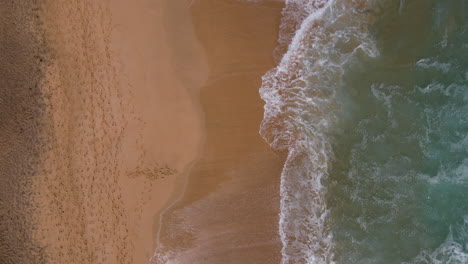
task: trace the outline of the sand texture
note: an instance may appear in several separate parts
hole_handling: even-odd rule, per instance
[[[45,36],[50,49],[51,61],[48,65],[43,89],[48,96],[48,134],[51,138],[50,149],[44,156],[44,174],[35,183],[35,188],[43,191],[35,199],[43,210],[38,220],[40,228],[35,234],[46,248],[50,263],[146,263],[154,250],[154,223],[158,219],[157,214],[177,190],[178,177],[196,156],[201,138],[199,114],[190,93],[178,80],[172,69],[163,33],[158,27],[160,9],[157,1],[136,1],[131,5],[122,1],[48,1],[44,5],[41,16],[44,22]],[[150,17],[155,23],[144,21]]]
[[[45,58],[41,56],[45,51],[45,47],[39,37],[38,1],[0,1],[0,263],[10,264],[25,263],[44,263],[44,251],[33,241],[32,236],[35,226],[35,222],[32,216],[36,210],[31,198],[35,191],[32,187],[32,182],[37,176],[37,169],[40,164],[40,154],[45,148],[42,133],[44,126],[43,118],[45,110],[44,99],[40,86],[43,74],[42,67]]]

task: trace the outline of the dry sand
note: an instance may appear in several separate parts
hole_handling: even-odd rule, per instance
[[[44,150],[44,145],[41,136],[43,128],[44,103],[39,84],[43,76],[42,70],[44,46],[38,37],[38,1],[0,1],[0,264],[15,264],[19,263],[30,264],[43,263],[45,254],[38,245],[33,242],[31,238],[35,223],[31,217],[35,210],[30,197],[35,191],[32,187],[32,181],[37,175],[37,169],[40,162],[40,155]]]
[[[182,189],[183,181],[181,176],[196,157],[202,141],[202,119],[196,98],[197,88],[207,75],[207,68],[202,58],[202,51],[194,37],[186,36],[186,42],[181,45],[193,55],[182,76],[178,71],[164,26],[161,0],[141,0],[129,2],[124,0],[106,1],[51,1],[44,1],[41,15],[46,41],[50,50],[50,61],[42,88],[48,97],[48,130],[50,150],[43,155],[44,172],[35,182],[35,189],[41,190],[35,199],[41,210],[37,212],[39,228],[34,235],[46,249],[49,263],[147,263],[154,251],[155,225],[159,212],[168,201]]]
[[[263,105],[258,92],[261,85],[261,75],[274,66],[273,51],[276,46],[282,3],[270,1],[261,3],[243,2],[227,0],[204,0],[194,2],[191,8],[192,19],[197,36],[203,45],[208,59],[210,72],[208,81],[201,91],[200,99],[205,117],[206,139],[201,157],[191,170],[186,191],[179,201],[165,212],[156,256],[152,259],[154,263],[163,263],[170,259],[174,263],[257,263],[279,263],[281,246],[278,234],[279,192],[279,182],[282,162],[270,149],[259,134],[259,126],[263,116]],[[168,15],[181,8],[179,1],[168,1]],[[181,42],[175,36],[173,43]],[[168,25],[177,25],[175,21]]]

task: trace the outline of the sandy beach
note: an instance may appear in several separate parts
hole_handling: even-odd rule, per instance
[[[20,57],[25,59],[17,61],[17,79],[11,79],[12,70],[1,72],[10,82],[1,82],[7,97],[12,97],[11,87],[23,85],[17,117],[20,126],[1,130],[4,148],[2,155],[3,174],[8,175],[13,171],[25,177],[9,185],[8,180],[1,187],[10,190],[1,197],[6,201],[22,200],[21,204],[0,207],[7,217],[1,220],[0,256],[8,263],[165,263],[164,259],[182,263],[278,263],[280,258],[280,243],[277,232],[278,212],[278,189],[281,161],[257,133],[264,113],[258,92],[262,75],[274,66],[273,51],[276,46],[282,2],[278,1],[253,2],[228,0],[141,0],[75,1],[45,1],[35,5],[11,4],[4,9],[22,25],[29,25],[32,29],[11,28],[11,22],[3,21],[2,28],[11,35],[24,30],[22,51],[12,61]],[[15,142],[16,132],[22,129],[32,132]],[[21,69],[38,72],[29,80],[20,73]],[[24,10],[29,10],[35,20],[22,19]],[[9,44],[3,40],[1,48],[11,53]],[[7,239],[9,230],[18,234]],[[36,39],[26,46],[25,38]],[[29,103],[22,97],[37,100]],[[14,165],[14,160],[25,161]]]
[[[43,88],[48,97],[50,149],[44,156],[44,173],[36,183],[36,189],[42,190],[35,199],[43,210],[38,220],[40,228],[35,234],[45,247],[51,263],[147,263],[154,250],[155,226],[159,212],[182,188],[181,178],[188,166],[196,157],[203,138],[201,116],[195,97],[200,82],[207,73],[203,59],[194,59],[190,68],[184,71],[184,77],[177,73],[168,43],[162,13],[163,7],[161,1],[137,1],[130,5],[125,1],[96,2],[92,1],[63,3],[50,1],[42,8],[42,17],[51,55]],[[195,39],[186,42],[185,48],[196,54],[200,50]]]
[[[467,164],[468,60],[462,55],[468,53],[468,31],[467,0],[403,1],[251,0],[0,0],[0,264],[159,264],[468,263],[468,183]]]

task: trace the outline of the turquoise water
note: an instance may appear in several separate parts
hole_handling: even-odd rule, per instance
[[[310,5],[311,1],[291,0],[284,13],[283,28],[296,28],[295,35],[279,66],[264,76],[261,94],[266,103],[261,133],[274,149],[287,153],[287,160],[282,174],[281,197],[280,235],[283,243],[283,263],[468,263],[468,0],[322,1],[323,5]],[[300,15],[294,16],[295,9],[302,11]]]
[[[334,234],[336,261],[340,263],[468,263],[468,46],[468,1],[438,1],[423,0],[411,1],[401,7],[389,4],[371,27],[371,36],[375,38],[380,55],[374,58],[361,58],[347,68],[344,77],[345,104],[347,112],[340,117],[339,130],[330,136],[335,154],[327,181],[327,204],[331,211],[330,222]]]

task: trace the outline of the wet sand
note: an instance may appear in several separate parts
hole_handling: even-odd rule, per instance
[[[281,246],[278,234],[279,192],[279,182],[282,162],[270,149],[259,134],[259,126],[263,116],[263,105],[258,92],[261,85],[261,75],[274,66],[273,51],[277,44],[277,37],[282,3],[273,1],[261,3],[241,2],[226,0],[193,1],[190,11],[195,31],[206,52],[210,70],[209,77],[200,94],[200,99],[205,118],[206,138],[202,155],[191,170],[188,179],[188,185],[182,198],[165,212],[156,255],[153,259],[153,263],[164,263],[170,259],[175,263],[280,263]],[[168,15],[180,8],[175,0],[168,3]],[[181,42],[175,36],[173,43]]]
[[[122,82],[128,81],[126,97],[133,99],[134,112],[140,120],[128,125],[130,133],[140,133],[140,145],[144,154],[138,166],[142,169],[152,163],[168,166],[176,172],[169,180],[152,182],[151,189],[143,185],[139,187],[148,191],[146,202],[131,198],[139,195],[139,190],[131,186],[125,188],[128,196],[129,206],[139,207],[141,218],[135,230],[136,236],[133,240],[136,258],[133,263],[147,263],[154,252],[156,231],[158,227],[160,211],[179,196],[183,189],[187,171],[198,156],[204,139],[203,126],[203,117],[198,98],[199,90],[208,77],[208,66],[201,46],[195,36],[188,15],[188,9],[169,14],[181,28],[175,32],[168,32],[166,25],[165,2],[160,0],[134,0],[130,6],[127,0],[112,1],[111,9],[117,28],[112,42],[122,64]],[[183,35],[183,42],[177,44],[184,53],[179,55],[171,40],[171,34]],[[143,124],[138,132],[138,122]],[[128,147],[133,148],[132,142],[128,142]],[[124,151],[130,154],[140,151]],[[177,55],[184,57],[176,59]]]

